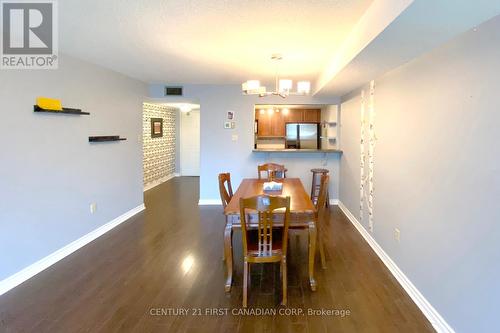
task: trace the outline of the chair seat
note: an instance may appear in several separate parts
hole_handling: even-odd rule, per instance
[[[254,254],[259,252],[258,245],[258,230],[248,230],[247,237],[248,235],[247,245],[248,251],[253,253]],[[280,229],[273,229],[272,236],[273,234],[272,243],[272,252],[275,253],[281,252],[282,248],[282,230]]]

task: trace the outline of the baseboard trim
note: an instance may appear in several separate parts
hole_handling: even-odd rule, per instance
[[[359,232],[396,279],[406,292],[420,309],[425,316],[439,333],[456,333],[454,331],[437,311],[426,299],[422,294],[403,272],[382,248],[365,228],[361,224],[340,200],[339,203],[339,207],[347,218]]]
[[[0,282],[0,296],[31,278],[84,246],[101,236],[145,209],[144,203],[137,207],[132,209],[118,217],[94,230],[45,257],[20,271],[1,281]]]
[[[144,189],[143,191],[145,192],[167,181],[175,177],[179,177],[181,175],[178,173],[173,173],[173,174],[166,176],[157,180],[144,185]]]
[[[199,201],[198,205],[202,206],[203,205],[222,205],[221,200],[219,199],[199,199]]]

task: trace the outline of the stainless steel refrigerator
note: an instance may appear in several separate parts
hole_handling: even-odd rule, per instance
[[[286,148],[305,149],[319,149],[319,123],[286,123]]]

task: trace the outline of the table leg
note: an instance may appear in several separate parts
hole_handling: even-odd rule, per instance
[[[310,221],[308,231],[309,229],[309,274],[310,286],[312,291],[316,291],[317,284],[315,279],[314,278],[314,267],[315,255],[316,247],[317,233],[316,226],[314,221]]]
[[[225,285],[225,291],[230,293],[232,282],[233,267],[232,248],[232,223],[227,220],[224,235],[224,243],[225,257],[227,272],[227,277]]]

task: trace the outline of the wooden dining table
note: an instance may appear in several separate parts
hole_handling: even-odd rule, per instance
[[[240,198],[245,198],[264,194],[284,196],[290,196],[290,213],[289,228],[294,229],[307,229],[309,238],[308,243],[308,258],[309,281],[311,289],[315,291],[317,286],[314,276],[314,264],[317,233],[315,221],[315,208],[300,179],[296,178],[286,178],[274,180],[283,184],[282,191],[263,192],[263,184],[268,180],[260,179],[244,179],[223,212],[226,217],[226,224],[224,234],[224,248],[227,271],[227,277],[225,285],[226,293],[231,290],[233,275],[233,259],[232,242],[233,230],[241,228],[240,219],[240,209],[239,204]],[[257,227],[258,221],[257,213],[253,214],[249,212],[247,222],[250,228]],[[283,225],[284,212],[277,212],[274,225],[278,227]]]

